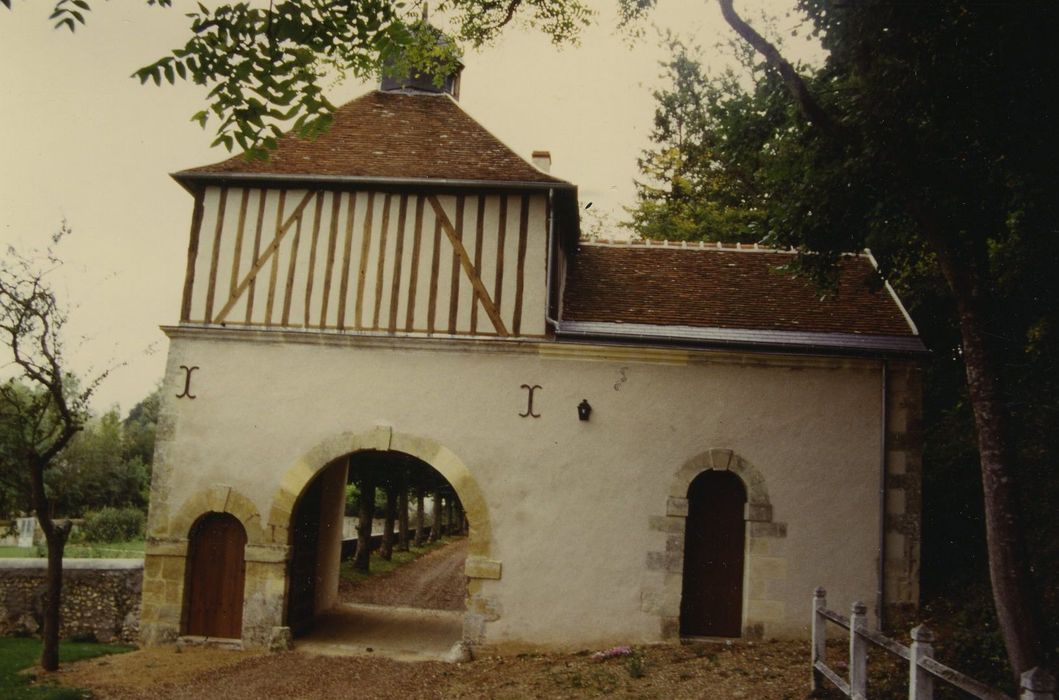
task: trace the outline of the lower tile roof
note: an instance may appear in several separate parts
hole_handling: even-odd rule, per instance
[[[840,260],[837,289],[829,296],[807,279],[795,277],[779,268],[793,261],[793,253],[748,246],[658,244],[602,244],[582,242],[569,263],[558,332],[576,336],[616,337],[709,343],[811,348],[815,347],[888,352],[918,352],[924,350],[915,327],[888,285],[884,285],[869,255],[845,256]]]

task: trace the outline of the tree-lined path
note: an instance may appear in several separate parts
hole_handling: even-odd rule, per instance
[[[466,539],[461,539],[431,552],[389,573],[376,575],[365,581],[355,584],[345,581],[340,582],[339,598],[341,602],[442,610],[463,611],[466,592],[466,580],[464,574],[464,564],[467,554],[468,543]]]

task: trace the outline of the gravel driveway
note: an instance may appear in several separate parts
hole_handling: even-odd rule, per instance
[[[758,700],[792,700],[807,697],[808,645],[803,642],[706,642],[684,645],[657,645],[633,648],[631,654],[602,661],[592,658],[594,649],[572,654],[522,654],[515,656],[481,658],[469,663],[452,664],[435,661],[400,661],[375,655],[329,656],[301,651],[273,654],[201,648],[162,647],[84,661],[43,677],[48,682],[90,689],[94,698],[121,700],[197,700],[219,698],[226,700],[258,700],[262,698],[394,700],[435,698],[517,700],[525,698],[591,698],[595,697],[726,700],[744,698]],[[463,566],[467,551],[466,539],[433,551],[389,574],[377,575],[356,586],[343,585],[339,595],[342,602],[440,610],[463,610],[466,587]]]
[[[724,643],[635,647],[635,657],[620,657],[600,662],[587,653],[486,657],[463,665],[438,662],[403,662],[369,656],[329,657],[296,652],[263,654],[206,649],[187,649],[177,654],[173,648],[150,649],[112,657],[83,661],[52,676],[69,686],[92,689],[94,697],[106,700],[260,700],[264,698],[393,700],[446,698],[503,700],[612,697],[669,700],[802,700],[808,693],[808,644],[802,642]]]
[[[468,541],[464,538],[441,547],[387,574],[378,574],[358,584],[351,584],[345,581],[340,582],[339,597],[340,602],[461,611],[465,609],[466,581],[463,569],[468,550]]]

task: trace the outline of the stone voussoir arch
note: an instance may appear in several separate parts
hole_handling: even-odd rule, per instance
[[[747,510],[745,520],[752,522],[772,522],[773,518],[772,507],[764,477],[755,466],[729,449],[713,448],[700,453],[687,461],[675,475],[669,488],[667,511],[672,515],[686,515],[688,490],[693,480],[704,471],[728,471],[737,475],[745,485],[747,496]]]
[[[254,502],[228,484],[214,484],[208,488],[199,491],[186,499],[176,513],[170,517],[167,529],[171,537],[186,541],[195,522],[208,513],[227,513],[239,520],[247,533],[247,545],[265,545],[270,543],[267,530],[264,526],[259,512]]]
[[[416,457],[437,470],[453,487],[461,501],[470,527],[468,537],[469,555],[479,558],[489,558],[492,538],[490,520],[486,502],[479,486],[462,460],[448,448],[429,438],[396,432],[389,426],[378,426],[368,431],[340,433],[315,446],[284,473],[272,500],[266,527],[270,541],[277,545],[289,545],[291,535],[289,527],[296,503],[303,490],[321,470],[343,456],[365,450],[396,451]]]

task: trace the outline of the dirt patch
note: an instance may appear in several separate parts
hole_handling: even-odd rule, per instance
[[[209,675],[220,669],[234,665],[253,657],[262,656],[264,652],[234,651],[195,647],[188,648],[165,647],[140,650],[125,654],[110,655],[63,666],[54,676],[63,685],[78,687],[92,687],[100,697],[169,697],[157,694],[159,689],[178,687],[196,677]]]
[[[461,539],[430,552],[415,560],[391,572],[375,575],[365,581],[355,584],[340,580],[339,597],[340,602],[459,611],[465,610],[466,578],[463,572],[468,550],[468,540]]]
[[[591,698],[603,696],[665,700],[729,700],[733,699],[800,700],[808,694],[808,643],[775,641],[762,643],[743,642],[645,646],[619,652],[604,660],[593,658],[594,649],[574,654],[527,654],[505,657],[484,657],[467,664],[448,664],[434,661],[406,662],[375,656],[327,656],[301,651],[276,654],[197,648],[159,648],[79,662],[53,675],[63,685],[90,689],[97,699],[142,700],[221,698],[228,700],[257,700],[262,697],[318,699],[361,697],[382,700],[428,699],[435,698],[515,700],[526,698]],[[466,588],[463,568],[467,547],[465,539],[432,552],[394,572],[373,577],[356,586],[345,585],[340,596],[347,602],[462,611]]]
[[[256,700],[262,697],[342,699],[359,696],[382,700],[414,698],[489,698],[515,700],[523,698],[589,698],[604,695],[620,698],[729,700],[735,698],[775,700],[801,700],[808,692],[808,644],[800,642],[724,643],[635,647],[631,656],[617,656],[605,661],[594,660],[589,652],[484,658],[463,665],[432,662],[409,663],[370,657],[322,657],[297,652],[263,655],[217,650],[192,650],[177,654],[172,648],[137,652],[124,656],[83,662],[58,675],[62,684],[90,688],[98,698],[121,700],[197,699]]]

